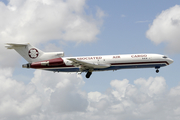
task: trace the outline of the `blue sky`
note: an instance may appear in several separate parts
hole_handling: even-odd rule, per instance
[[[1,54],[5,57],[0,57],[0,62],[5,64],[0,64],[0,79],[2,83],[2,89],[0,89],[0,95],[4,95],[0,101],[0,105],[4,110],[0,110],[0,118],[11,120],[13,117],[17,119],[47,119],[51,118],[58,119],[67,119],[71,118],[78,119],[103,119],[119,119],[127,120],[132,119],[163,119],[168,120],[169,118],[173,120],[179,119],[180,111],[179,102],[172,99],[180,99],[179,91],[180,85],[179,69],[180,51],[178,47],[180,43],[180,37],[178,34],[180,29],[179,24],[180,1],[176,0],[155,0],[148,1],[140,0],[133,1],[127,0],[92,0],[64,1],[66,7],[62,6],[62,1],[36,0],[38,1],[20,0],[14,0],[4,1],[0,0],[0,13],[2,17],[0,20],[0,34]],[[159,73],[157,74],[154,69],[139,69],[99,72],[94,72],[89,80],[85,78],[85,72],[78,77],[74,74],[60,74],[21,68],[21,64],[28,63],[23,59],[14,51],[7,50],[3,47],[6,42],[14,42],[19,43],[28,42],[45,51],[64,51],[66,56],[83,56],[100,55],[123,54],[150,53],[166,54],[175,61],[169,66],[161,68]],[[14,105],[12,111],[8,112],[8,104]],[[169,23],[174,20],[178,22],[175,27]],[[14,89],[17,89],[14,93],[16,97],[12,94]],[[29,107],[32,103],[36,107]],[[27,112],[23,112],[27,106]],[[163,108],[163,106],[168,107],[168,109]],[[77,21],[77,17],[79,23],[77,26]],[[161,112],[155,112],[160,109]],[[80,107],[75,106],[81,104]],[[94,118],[95,114],[98,117]],[[161,115],[167,113],[167,115]],[[27,102],[29,100],[32,102]]]

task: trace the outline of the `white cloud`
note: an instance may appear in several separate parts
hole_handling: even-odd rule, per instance
[[[113,87],[117,90],[113,90],[112,93],[112,94],[120,100],[121,100],[121,98],[125,97],[125,94],[127,86],[129,86],[129,81],[126,79],[125,79],[121,81],[117,80],[110,81],[112,82],[110,83],[112,87]]]
[[[86,97],[86,93],[84,92],[79,89],[84,83],[84,82],[81,77],[74,74],[70,75],[61,73],[62,74],[56,74],[49,72],[38,70],[35,71],[34,76],[29,84],[25,85],[25,84],[12,79],[12,70],[10,69],[3,69],[2,71],[1,69],[2,74],[0,74],[0,98],[1,96],[0,105],[0,119],[8,119],[6,120],[15,119],[21,119],[19,118],[26,119],[33,117],[31,116],[36,116],[40,114],[44,116],[51,114],[51,112],[54,114],[59,113],[80,112],[85,111],[88,105],[88,103]],[[8,73],[9,74],[4,75],[3,73]]]
[[[11,74],[6,75],[2,74],[0,76],[0,83],[1,81],[0,88],[0,98],[1,96],[0,105],[0,119],[6,119],[4,118],[13,119],[13,117],[23,116],[36,113],[37,112],[39,112],[41,104],[42,104],[41,101],[40,97],[35,93],[34,92],[35,90],[34,85],[30,84],[27,86],[24,85],[24,83],[17,82],[16,80],[11,79]],[[4,72],[11,73],[11,69],[3,69]]]
[[[180,33],[179,35],[180,27],[180,7],[179,5],[175,5],[175,6],[163,11],[162,12],[162,13],[155,18],[153,22],[146,34],[147,38],[154,42],[154,43],[159,44],[163,42],[167,44],[167,51],[173,53],[179,53],[180,51],[180,46],[179,48],[180,40]]]
[[[25,85],[25,84],[12,79],[12,69],[1,69],[0,76],[0,98],[0,119],[15,120],[34,120],[38,119],[39,120],[62,119],[62,120],[75,119],[81,120],[85,119],[89,120],[96,119],[96,120],[107,119],[117,120],[118,119],[129,120],[133,119],[138,120],[151,119],[155,120],[157,119],[170,120],[168,119],[178,120],[179,116],[180,106],[179,108],[180,100],[179,102],[180,97],[179,90],[180,86],[175,87],[168,90],[166,86],[166,80],[162,77],[151,77],[146,80],[146,79],[141,78],[134,81],[134,84],[130,84],[128,79],[120,80],[112,80],[110,83],[111,87],[105,93],[97,92],[99,91],[87,93],[81,90],[81,86],[83,86],[84,82],[81,76],[75,74],[57,73],[53,73],[46,71],[37,70],[34,72],[34,76],[29,84]],[[4,73],[8,73],[5,76]]]
[[[104,16],[102,10],[98,9],[97,14],[98,12],[98,19],[92,17],[87,15],[84,9],[86,5],[84,0],[69,0],[65,1],[61,0],[52,0],[54,1],[46,0],[38,0],[34,1],[28,0],[23,1],[21,0],[11,0],[7,6],[2,3],[1,4],[0,14],[4,17],[0,19],[1,23],[0,36],[2,38],[6,38],[6,41],[23,42],[27,42],[31,41],[33,43],[39,43],[43,41],[46,41],[54,39],[60,39],[74,41],[79,42],[83,42],[92,41],[96,39],[96,35],[100,32],[99,27],[97,23],[99,18],[101,18]]]
[[[166,83],[164,78],[162,77],[158,77],[154,78],[150,77],[146,82],[146,80],[141,78],[134,81],[135,84],[139,86],[140,86],[141,91],[147,92],[149,96],[163,94],[161,93],[165,92],[166,87]]]
[[[106,15],[103,10],[102,10],[98,7],[97,6],[97,11],[96,16],[101,19],[102,18],[105,16],[106,16]]]
[[[176,89],[175,91],[178,89],[173,87],[170,91],[167,91],[166,83],[164,78],[162,77],[157,77],[153,78],[151,76],[148,80],[141,78],[134,81],[134,85],[130,84],[128,80],[127,79],[121,80],[123,81],[118,80],[114,80],[110,83],[113,89],[106,91],[108,92],[104,94],[97,92],[91,92],[91,96],[95,96],[91,98],[90,107],[89,107],[92,111],[93,115],[97,115],[99,118],[96,119],[115,119],[113,120],[121,119],[125,120],[136,119],[141,120],[147,119],[151,119],[155,120],[158,119],[166,119],[164,120],[173,119],[180,119],[174,114],[177,114],[180,108],[176,105],[179,104],[179,101],[172,101],[175,99],[179,98],[179,94],[171,94],[173,93],[178,93],[178,92],[174,92],[174,89]],[[102,110],[99,106],[103,103],[104,107]],[[94,97],[94,101],[92,100]],[[105,96],[107,97],[102,97]],[[172,98],[173,95],[173,100]]]
[[[103,22],[104,13],[99,7],[97,10],[97,16],[94,17],[88,13],[86,13],[86,9],[88,9],[86,4],[86,0],[65,0],[67,1],[61,0],[10,0],[8,4],[6,5],[0,1],[0,15],[1,13],[0,22],[0,52],[1,56],[0,59],[0,63],[5,63],[0,66],[11,66],[17,62],[19,56],[11,51],[7,51],[4,47],[4,43],[10,42],[19,43],[30,43],[36,46],[41,43],[45,43],[52,40],[65,41],[73,41],[77,43],[84,42],[90,42],[96,40],[96,36],[100,33],[100,28]],[[12,56],[14,59],[14,61],[11,60]]]

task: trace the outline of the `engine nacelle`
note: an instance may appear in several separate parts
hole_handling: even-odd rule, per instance
[[[27,64],[25,64],[21,67],[26,68],[39,68],[50,67],[54,67],[58,66],[56,67],[63,65],[64,63],[64,62],[62,58],[56,58],[54,59],[46,60],[44,61],[36,62],[29,64],[31,63]]]
[[[60,57],[64,57],[64,52],[57,52],[57,56]]]

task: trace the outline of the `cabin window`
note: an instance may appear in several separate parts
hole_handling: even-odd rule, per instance
[[[163,56],[163,58],[169,58],[167,56]]]

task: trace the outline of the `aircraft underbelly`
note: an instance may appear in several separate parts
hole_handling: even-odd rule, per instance
[[[143,68],[152,68],[159,67],[163,67],[167,65],[166,63],[160,63],[158,64],[140,64],[136,65],[138,64],[128,65],[113,65],[107,68],[96,68],[92,70],[94,71],[104,71],[113,70],[124,69]],[[72,68],[66,67],[68,68],[64,67],[62,68],[57,68],[43,69],[45,70],[57,72],[80,72],[80,69],[77,67],[70,67]],[[86,72],[89,70],[85,70],[82,72]]]

